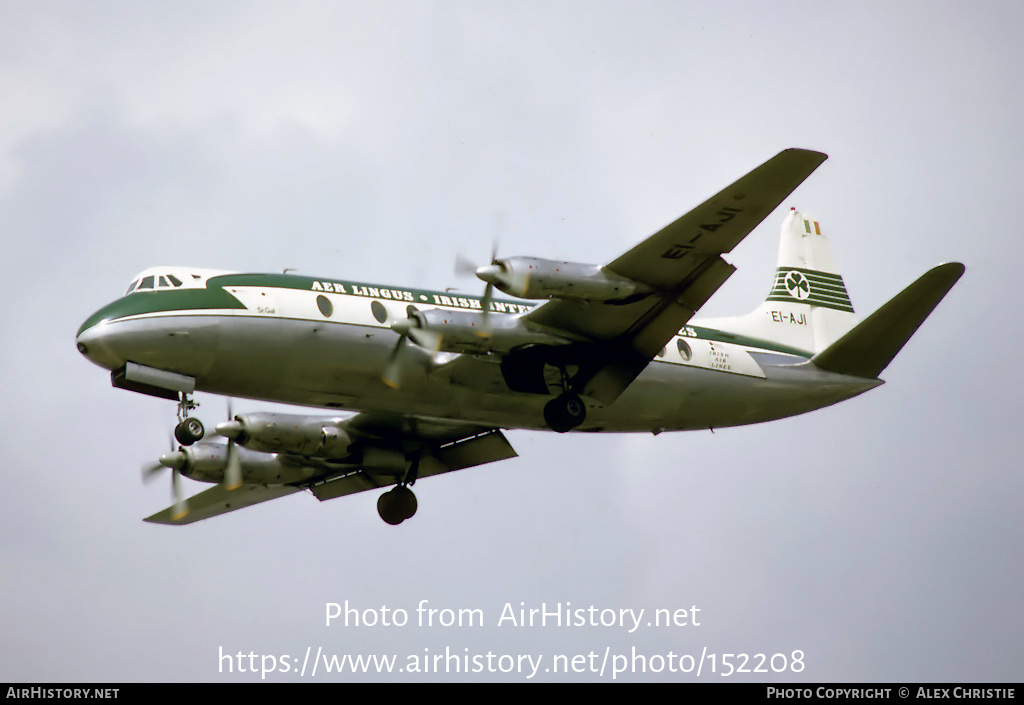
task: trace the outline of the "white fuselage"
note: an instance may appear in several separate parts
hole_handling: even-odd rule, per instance
[[[503,380],[497,356],[430,352],[408,341],[401,357],[402,383],[396,390],[381,380],[399,338],[389,324],[407,316],[408,307],[480,311],[480,298],[407,289],[378,287],[297,276],[212,274],[195,285],[133,292],[95,313],[78,333],[78,348],[94,363],[115,371],[128,362],[192,377],[197,391],[308,406],[456,420],[502,428],[545,429],[542,409],[550,396],[511,392]],[[768,421],[821,408],[866,391],[882,382],[822,372],[796,351],[781,351],[769,343],[740,338],[695,325],[684,328],[614,403],[606,406],[587,399],[587,420],[576,430],[621,432],[707,429]],[[520,315],[528,305],[494,301],[494,316]],[[557,393],[558,372],[551,368],[549,380],[553,394]]]

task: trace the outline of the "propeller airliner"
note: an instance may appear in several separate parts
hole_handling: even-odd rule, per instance
[[[776,275],[767,299],[747,316],[698,321],[692,317],[735,270],[723,258],[828,157],[816,151],[787,149],[604,266],[526,257],[502,257],[472,269],[485,286],[482,297],[295,274],[253,274],[175,266],[150,268],[134,278],[125,295],[93,313],[77,332],[77,348],[89,360],[110,371],[113,386],[178,402],[177,447],[145,470],[146,475],[171,469],[175,503],[145,521],[175,525],[186,524],[307,489],[321,501],[368,490],[381,490],[377,510],[386,523],[397,525],[414,514],[418,503],[410,487],[426,477],[516,457],[503,429],[526,429],[583,432],[662,432],[721,428],[770,421],[829,406],[881,385],[880,374],[962,275],[964,266],[954,262],[935,267],[859,323],[818,221],[794,209],[784,218]],[[231,416],[209,432],[193,412],[195,391],[323,409],[319,414],[250,413]],[[215,485],[188,499],[181,497],[180,475]],[[496,299],[495,289],[519,300]]]

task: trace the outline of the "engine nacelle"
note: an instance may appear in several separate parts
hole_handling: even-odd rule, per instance
[[[238,454],[243,484],[277,485],[291,484],[311,479],[321,471],[312,467],[282,462],[276,454],[251,451],[236,445],[233,451]],[[229,455],[228,445],[224,443],[200,442],[188,447],[177,450],[186,457],[180,469],[182,475],[201,482],[220,483],[224,481]]]
[[[494,264],[476,269],[476,275],[505,293],[525,299],[568,298],[602,301],[624,298],[637,293],[648,293],[651,287],[608,271],[597,265],[557,261],[531,257],[511,257],[495,260]]]
[[[344,420],[339,418],[259,412],[236,416],[233,420],[216,425],[217,433],[233,440],[248,449],[270,453],[280,452],[308,456],[340,459],[347,455],[351,439],[344,429]]]
[[[481,354],[492,351],[507,352],[523,345],[536,344],[565,345],[568,340],[532,328],[519,317],[491,313],[485,317],[483,312],[430,309],[410,313],[409,318],[392,324],[393,329],[403,335],[407,335],[420,346],[433,351],[458,353]]]

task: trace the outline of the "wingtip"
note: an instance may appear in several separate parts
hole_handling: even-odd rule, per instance
[[[790,169],[805,173],[804,179],[828,159],[828,155],[819,151],[802,148],[793,147],[781,151],[765,164],[772,163],[779,165],[787,165]]]
[[[953,287],[965,273],[966,269],[964,263],[954,261],[941,264],[934,267],[919,278],[943,282],[947,291]]]
[[[809,155],[813,155],[823,161],[828,159],[828,154],[820,151],[804,148],[795,147],[784,150],[784,152],[799,153]]]

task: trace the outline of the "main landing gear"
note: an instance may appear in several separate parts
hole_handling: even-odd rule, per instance
[[[198,418],[188,416],[189,412],[197,407],[187,393],[182,392],[177,411],[178,422],[174,429],[174,437],[182,446],[189,446],[202,439],[205,433],[204,426]]]
[[[383,520],[390,525],[397,525],[416,514],[418,503],[415,495],[409,487],[414,484],[418,476],[419,465],[422,449],[415,452],[404,476],[395,487],[379,496],[377,504],[378,513]]]
[[[580,397],[572,390],[570,377],[564,366],[560,366],[562,393],[557,397],[546,404],[543,411],[545,421],[550,428],[559,433],[565,433],[579,426],[586,420],[586,406]]]
[[[392,489],[380,495],[377,504],[378,513],[385,522],[391,525],[396,525],[413,516],[416,512],[418,504],[415,494],[405,485],[397,485]]]
[[[545,421],[550,428],[559,433],[564,433],[577,427],[584,422],[586,415],[585,404],[579,396],[570,391],[566,391],[545,405],[543,413]]]

